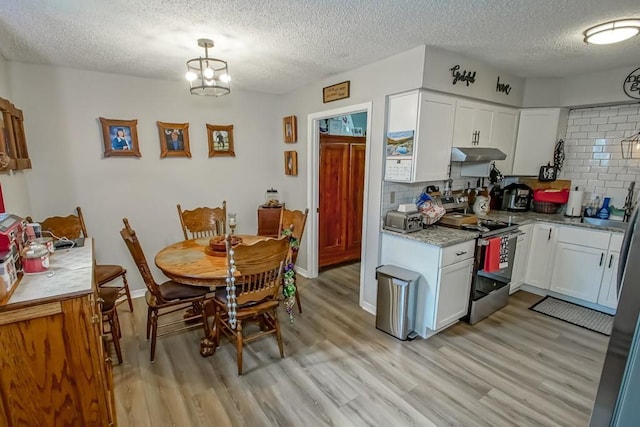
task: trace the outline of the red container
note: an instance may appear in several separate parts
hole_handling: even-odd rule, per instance
[[[533,200],[540,202],[548,202],[552,203],[563,204],[567,203],[569,196],[570,189],[553,190],[547,189],[539,189],[534,191]]]
[[[29,247],[24,249],[22,255],[22,265],[24,273],[37,273],[46,271],[49,267],[49,256],[50,254],[46,246],[42,244],[31,244]]]

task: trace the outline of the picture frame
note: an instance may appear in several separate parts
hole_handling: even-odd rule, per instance
[[[295,115],[291,115],[283,118],[283,127],[284,143],[293,143],[297,142],[297,120]]]
[[[235,157],[233,134],[233,125],[216,125],[206,124],[208,137],[209,151],[209,157],[228,156]]]
[[[141,157],[141,153],[139,147],[137,129],[137,120],[126,120],[108,119],[101,117],[99,119],[101,123],[102,127],[104,150],[104,157]]]
[[[284,165],[285,175],[293,176],[297,176],[298,172],[297,157],[297,151],[284,151]]]
[[[159,132],[159,137],[161,152],[161,158],[172,157],[191,157],[189,138],[189,123],[169,123],[157,121]]]

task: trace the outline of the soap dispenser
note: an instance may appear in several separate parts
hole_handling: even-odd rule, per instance
[[[597,217],[601,219],[608,219],[610,215],[609,208],[610,199],[609,197],[605,197],[603,202],[603,206],[599,209],[597,213]]]

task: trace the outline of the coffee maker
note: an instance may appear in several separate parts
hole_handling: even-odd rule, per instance
[[[516,211],[528,211],[530,208],[533,195],[533,190],[528,186],[524,184],[513,183],[505,187],[503,191],[502,203],[501,210]]]

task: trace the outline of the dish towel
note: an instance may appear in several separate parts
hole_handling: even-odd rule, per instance
[[[499,256],[499,269],[508,268],[509,244],[509,237],[507,236],[500,237]]]
[[[484,267],[484,271],[488,273],[494,272],[500,269],[501,237],[495,237],[488,240],[487,248],[485,254]]]

